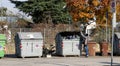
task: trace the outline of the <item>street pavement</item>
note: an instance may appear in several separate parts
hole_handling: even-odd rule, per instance
[[[77,57],[57,57],[43,58],[35,58],[37,57],[31,58],[17,58],[13,56],[7,56],[1,59],[0,60],[0,66],[110,66],[111,64],[111,57],[109,56],[95,56],[93,57],[91,56],[87,58],[83,56]],[[113,66],[120,66],[120,56],[116,56],[118,57],[113,57]]]

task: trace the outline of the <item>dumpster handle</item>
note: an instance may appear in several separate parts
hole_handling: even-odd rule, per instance
[[[72,43],[72,53],[73,51],[73,41]]]
[[[32,53],[33,51],[33,44],[32,42],[31,51]]]
[[[28,47],[28,42],[27,45]]]

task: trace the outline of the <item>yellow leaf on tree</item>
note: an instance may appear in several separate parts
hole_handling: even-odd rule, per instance
[[[100,4],[98,0],[93,0],[92,2],[94,6],[98,6]]]

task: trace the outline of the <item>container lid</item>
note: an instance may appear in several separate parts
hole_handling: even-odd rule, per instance
[[[41,32],[19,32],[17,33],[20,39],[32,39],[30,40],[37,39],[43,39],[42,34]]]
[[[115,32],[115,34],[120,40],[120,32]]]
[[[65,39],[66,41],[66,39],[70,40],[74,40],[77,39],[77,41],[80,37],[80,32],[78,31],[63,31],[65,32],[61,32],[57,34],[59,35],[63,38],[61,39]]]
[[[0,40],[6,40],[6,38],[5,34],[0,34]]]

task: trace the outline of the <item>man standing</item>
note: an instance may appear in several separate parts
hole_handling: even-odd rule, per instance
[[[88,49],[88,44],[87,46],[88,42],[88,37],[89,39],[88,34],[89,33],[84,32],[87,34],[84,35],[83,33],[85,28],[86,29],[85,27],[88,25],[84,26],[82,23],[80,26],[80,42],[79,46],[80,50],[80,54],[82,55],[82,45],[84,45],[84,48],[86,55],[87,58],[89,56]]]
[[[88,44],[87,46],[88,42],[88,38],[89,40],[88,34],[85,34],[85,35],[81,32],[80,32],[83,40],[80,42],[81,46],[83,45],[81,44],[84,44],[85,54],[86,52],[86,57],[90,56],[89,55],[88,48]],[[81,47],[81,48],[82,48],[83,47]]]

